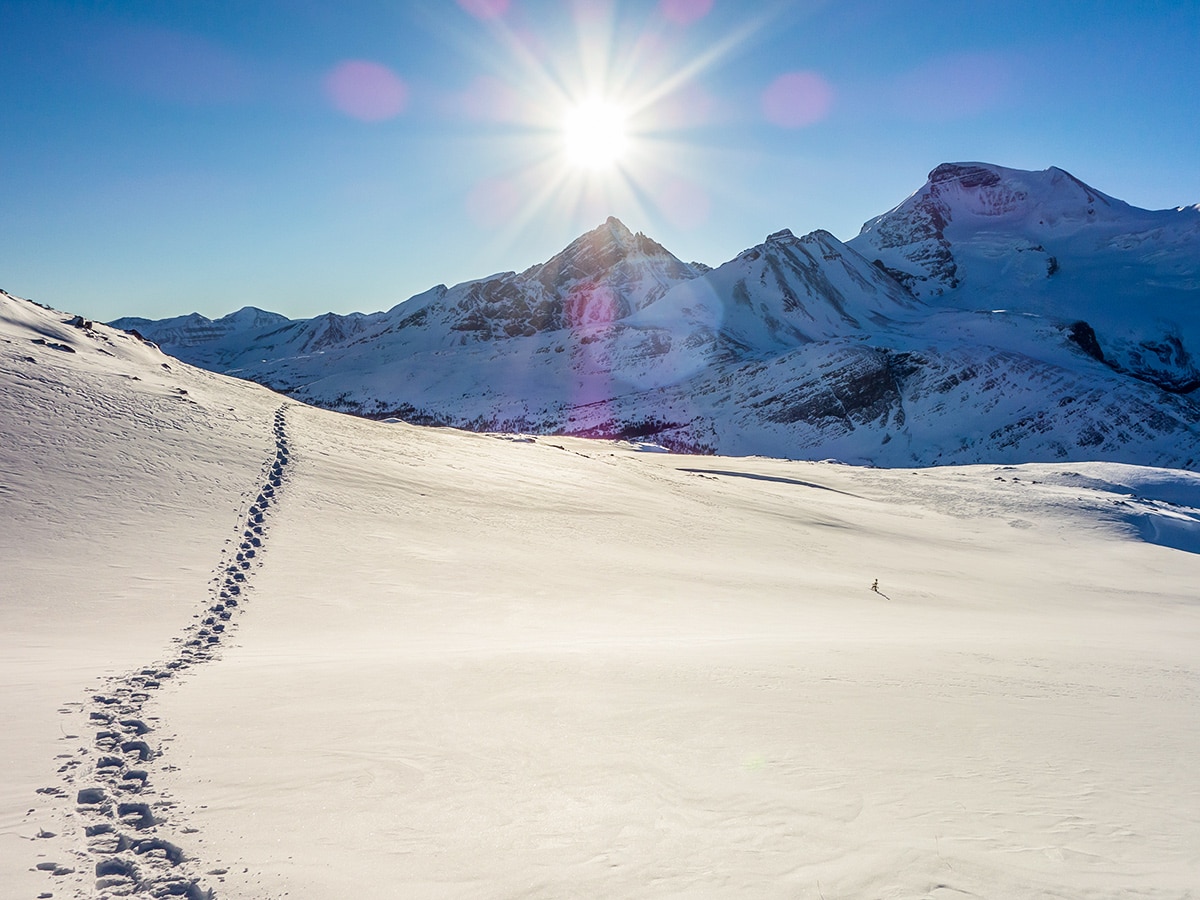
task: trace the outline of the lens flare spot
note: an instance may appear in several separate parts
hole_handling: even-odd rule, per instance
[[[626,114],[619,106],[603,100],[592,100],[579,105],[568,113],[563,125],[564,150],[567,158],[572,165],[580,168],[598,170],[611,167],[620,162],[627,149]]]
[[[337,110],[349,116],[366,122],[375,122],[393,118],[405,109],[408,99],[408,88],[404,81],[387,66],[364,60],[349,60],[336,65],[324,78],[325,92]]]
[[[459,7],[469,14],[479,19],[487,20],[500,18],[506,13],[510,5],[509,0],[456,0]]]
[[[677,24],[684,25],[690,24],[706,16],[711,10],[713,6],[713,0],[660,0],[660,11],[664,18]]]
[[[828,114],[833,104],[834,95],[831,87],[825,79],[815,72],[807,71],[799,71],[782,74],[767,87],[762,96],[763,113],[768,121],[783,128],[800,128],[812,125],[824,119]]]

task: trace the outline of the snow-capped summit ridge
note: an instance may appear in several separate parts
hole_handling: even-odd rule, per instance
[[[610,216],[605,223],[575,239],[563,250],[545,262],[531,267],[521,274],[523,278],[536,279],[551,290],[560,289],[567,281],[601,277],[624,265],[633,265],[643,262],[664,266],[679,277],[694,277],[697,272],[665,249],[662,245],[640,232],[634,233],[618,219]]]
[[[1066,223],[1073,227],[1122,218],[1136,209],[1097,190],[1063,169],[1054,166],[1042,171],[1019,170],[981,162],[942,163],[930,171],[925,185],[891,210],[864,223],[856,240],[886,248],[901,242],[944,238],[946,226],[970,217],[1026,219],[1032,227],[1052,227]]]
[[[609,215],[604,224],[616,234],[631,235],[632,233],[624,223],[616,217]]]
[[[1068,220],[1091,223],[1108,217],[1107,212],[1121,213],[1129,209],[1128,205],[1097,190],[1063,169],[1054,166],[1040,172],[1009,169],[993,165],[973,164],[944,164],[930,173],[930,186],[937,186],[936,192],[946,203],[952,218],[966,214],[989,216],[1020,214],[1037,215],[1040,223]]]
[[[700,276],[704,270],[681,261],[660,244],[641,232],[633,232],[618,219],[610,216],[604,223],[571,242],[566,248],[543,263],[531,267],[515,278],[521,283],[539,286],[551,301],[565,305],[567,319],[574,322],[590,320],[596,315],[597,304],[604,307],[602,318],[606,320],[621,318],[651,303],[676,284]],[[589,313],[579,313],[580,307],[589,307]]]
[[[1200,366],[1200,208],[1143,211],[1107,196],[1059,167],[1026,172],[981,162],[947,162],[933,168],[921,188],[846,244],[820,228],[800,236],[783,227],[715,269],[684,263],[651,238],[611,216],[539,265],[432,290],[372,316],[329,316],[234,332],[190,345],[149,326],[138,330],[191,361],[260,381],[298,398],[336,409],[474,428],[648,437],[671,448],[790,456],[811,454],[887,464],[1104,458],[1193,467],[1200,416],[1196,395]],[[202,337],[193,330],[168,322],[184,340]]]
[[[153,320],[137,317],[128,317],[115,320],[110,324],[124,330],[151,331],[156,335],[156,342],[178,347],[187,347],[205,345],[232,334],[281,326],[291,321],[286,316],[251,306],[245,306],[238,310],[216,319],[211,319],[197,312],[164,320]]]
[[[1179,228],[1177,218],[1136,208],[1102,193],[1060,167],[1032,172],[979,162],[955,162],[934,167],[923,186],[890,211],[867,221],[850,245],[888,271],[918,297],[929,299],[956,291],[965,280],[1000,284],[1011,278],[1013,262],[1022,271],[1021,280],[1031,281],[1056,275],[1062,258],[1085,251],[1094,254],[1096,245],[1120,235],[1143,232],[1162,226]],[[997,272],[986,260],[1003,260],[1007,271]]]
[[[1200,220],[1192,209],[1145,210],[1101,192],[1060,167],[1030,172],[979,162],[943,163],[932,170],[925,185],[895,208],[867,222],[850,245],[922,299],[962,309],[999,308],[1085,324],[1105,364],[1172,392],[1188,389],[1200,375],[1192,354],[1200,342]]]

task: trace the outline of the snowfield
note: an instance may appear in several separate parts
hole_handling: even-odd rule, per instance
[[[643,898],[1192,897],[1200,880],[1200,603],[1200,474],[1105,462],[881,470],[826,463],[652,453],[637,444],[450,431],[360,420],[301,405],[259,387],[188,367],[127,335],[0,294],[0,697],[9,725],[0,735],[0,898],[206,895],[234,898]]]

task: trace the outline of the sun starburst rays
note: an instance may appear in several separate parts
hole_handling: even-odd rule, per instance
[[[690,176],[699,148],[688,130],[712,122],[712,104],[700,81],[702,75],[735,52],[765,23],[760,17],[706,47],[683,49],[676,24],[650,16],[637,21],[619,13],[617,4],[572,3],[570,22],[561,30],[535,28],[518,17],[489,17],[473,41],[472,57],[485,60],[490,71],[478,95],[462,101],[467,116],[490,123],[487,136],[479,133],[483,171],[467,205],[472,220],[486,231],[484,251],[490,256],[512,247],[541,216],[564,220],[573,228],[588,227],[610,215],[693,228],[705,222],[711,206],[702,177]]]

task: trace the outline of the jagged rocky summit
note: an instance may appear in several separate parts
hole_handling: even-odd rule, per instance
[[[921,188],[845,244],[824,230],[798,237],[784,229],[717,268],[686,262],[612,217],[542,264],[420,294],[385,312],[291,320],[250,307],[215,321],[195,315],[166,320],[122,319],[112,324],[136,331],[187,362],[254,380],[315,405],[365,415],[469,428],[636,438],[681,450],[807,458],[834,458],[881,465],[1099,459],[1188,468],[1200,465],[1200,371],[1192,354],[1200,344],[1200,207],[1147,211],[1107,196],[1058,168],[1032,173],[977,162],[938,165]]]

